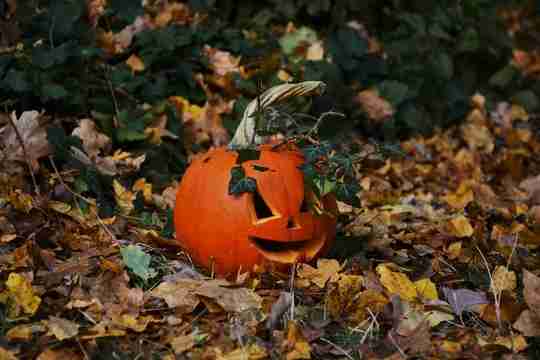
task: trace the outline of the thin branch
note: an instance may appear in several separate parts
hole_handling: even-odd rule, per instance
[[[354,360],[354,358],[350,355],[348,351],[336,344],[325,338],[321,338],[322,341],[325,342],[333,347],[341,353],[346,357],[351,360]]]

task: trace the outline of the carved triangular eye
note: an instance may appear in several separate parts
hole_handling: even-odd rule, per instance
[[[253,198],[255,213],[258,220],[274,216],[273,212],[272,211],[258,191],[255,191],[253,195],[254,195]]]

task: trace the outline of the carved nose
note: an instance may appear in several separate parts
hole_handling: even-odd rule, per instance
[[[297,228],[298,226],[297,224],[291,216],[288,220],[287,224],[287,228],[290,229]]]

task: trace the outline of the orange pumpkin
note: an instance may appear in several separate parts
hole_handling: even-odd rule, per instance
[[[269,145],[261,145],[258,150],[259,158],[241,162],[238,152],[225,148],[216,148],[195,158],[184,174],[177,193],[174,218],[177,239],[195,263],[214,270],[219,276],[233,273],[240,269],[250,272],[254,265],[263,265],[272,263],[285,264],[312,260],[329,248],[335,236],[336,222],[335,214],[337,210],[335,199],[327,195],[317,205],[324,210],[319,216],[310,211],[311,202],[316,201],[314,194],[304,186],[303,172],[298,168],[304,161],[303,155],[296,148],[284,147],[276,149]],[[232,195],[228,191],[233,166],[241,166],[246,176],[256,180],[256,191]]]

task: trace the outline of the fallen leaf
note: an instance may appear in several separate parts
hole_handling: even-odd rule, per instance
[[[474,200],[474,192],[470,187],[468,182],[462,182],[456,191],[452,193],[451,192],[441,198],[448,203],[452,208],[457,209],[461,209],[465,208],[468,204]]]
[[[36,111],[24,111],[18,119],[13,111],[10,116],[13,123],[16,126],[24,144],[28,158],[34,171],[37,171],[39,167],[38,159],[50,154],[50,149],[45,128],[40,124],[40,120],[45,113]],[[4,160],[26,162],[26,158],[22,147],[16,132],[10,123],[0,129],[0,148],[4,148],[2,157]]]
[[[83,360],[84,358],[82,353],[73,350],[68,348],[49,348],[40,353],[36,358],[36,360],[61,360],[65,359],[76,360]]]
[[[513,325],[514,328],[519,331],[525,336],[529,337],[533,337],[540,336],[540,318],[534,311],[530,310],[524,310],[520,315]]]
[[[540,315],[540,277],[525,269],[523,271],[523,295],[526,303],[530,309]]]
[[[154,22],[157,27],[162,27],[166,26],[171,23],[174,23],[180,25],[184,25],[188,23],[192,20],[191,10],[185,3],[169,2],[165,2],[162,9],[160,9],[154,20]]]
[[[517,281],[515,272],[508,270],[508,267],[498,265],[495,269],[492,275],[493,280],[491,285],[493,290],[497,292],[507,291],[511,291],[515,290],[517,285]]]
[[[135,209],[134,201],[137,195],[123,187],[118,180],[114,179],[113,182],[113,186],[115,197],[116,202],[122,214],[128,215]]]
[[[456,315],[461,316],[464,311],[468,311],[475,305],[484,304],[488,304],[489,302],[484,292],[480,291],[475,291],[467,289],[454,289],[443,287],[442,290],[448,302]]]
[[[170,344],[175,354],[180,355],[194,347],[196,343],[193,334],[189,334],[187,335],[183,335],[175,337],[170,341]]]
[[[376,267],[376,270],[380,277],[380,281],[388,292],[393,295],[395,294],[399,295],[404,300],[408,301],[412,301],[417,298],[418,294],[417,290],[415,286],[409,278],[404,274],[397,272],[392,271],[386,264],[381,264]]]
[[[188,313],[192,312],[200,302],[199,297],[194,294],[194,290],[200,286],[200,282],[195,280],[187,279],[180,279],[173,282],[163,282],[150,292],[151,296],[163,299],[170,308],[178,308]]]
[[[234,73],[239,72],[239,66],[241,58],[232,56],[229,52],[225,51],[205,45],[203,48],[203,54],[207,56],[209,61],[210,66],[214,73],[218,76],[224,76],[230,73]]]
[[[335,280],[338,278],[338,274],[341,270],[341,266],[337,260],[331,259],[317,259],[317,268],[314,268],[307,264],[301,264],[298,269],[297,274],[300,279],[305,279],[321,288],[324,288],[329,280]]]
[[[88,155],[92,159],[96,159],[100,154],[104,155],[110,151],[112,144],[111,139],[103,133],[99,132],[94,122],[90,119],[81,119],[79,122],[79,126],[73,130],[71,135],[79,137],[82,141],[83,145],[83,148]]]
[[[145,65],[142,59],[136,55],[135,54],[131,54],[129,58],[125,61],[126,65],[131,69],[133,73],[141,72],[145,70]]]
[[[227,312],[232,312],[241,313],[247,311],[260,309],[262,305],[262,298],[250,289],[244,288],[230,288],[222,286],[217,282],[204,281],[199,288],[194,291],[194,293],[214,300],[219,305]]]
[[[355,100],[361,107],[370,119],[381,122],[390,118],[394,115],[395,110],[390,103],[379,95],[377,90],[372,89],[368,89],[360,92],[356,97]]]
[[[438,295],[437,290],[435,285],[431,280],[426,278],[427,279],[422,279],[414,282],[414,286],[416,287],[417,293],[420,298],[428,300],[438,300]]]
[[[73,337],[78,335],[79,331],[79,324],[75,323],[75,322],[58,317],[54,316],[49,316],[49,319],[44,322],[49,331],[49,333],[55,336],[58,340],[62,341]]]
[[[217,349],[215,350],[220,352],[216,356],[216,360],[260,360],[267,359],[269,356],[265,348],[255,343],[256,344],[252,344],[238,348],[225,354],[221,354],[221,350]]]
[[[286,342],[283,344],[284,350],[286,353],[285,359],[290,360],[311,359],[311,347],[302,334],[301,330],[295,321],[290,320],[287,325],[287,335]]]
[[[6,282],[6,290],[0,294],[0,303],[7,304],[8,314],[8,318],[15,318],[26,315],[31,316],[35,314],[41,302],[41,298],[36,295],[29,280],[17,273],[10,273],[10,274]]]
[[[460,215],[455,217],[448,222],[448,229],[450,234],[460,238],[473,236],[474,230],[469,221],[464,215]]]
[[[33,324],[25,324],[17,325],[8,330],[6,334],[5,333],[6,338],[10,341],[30,341],[35,334],[40,332],[44,332],[46,330],[43,325],[38,323]]]

